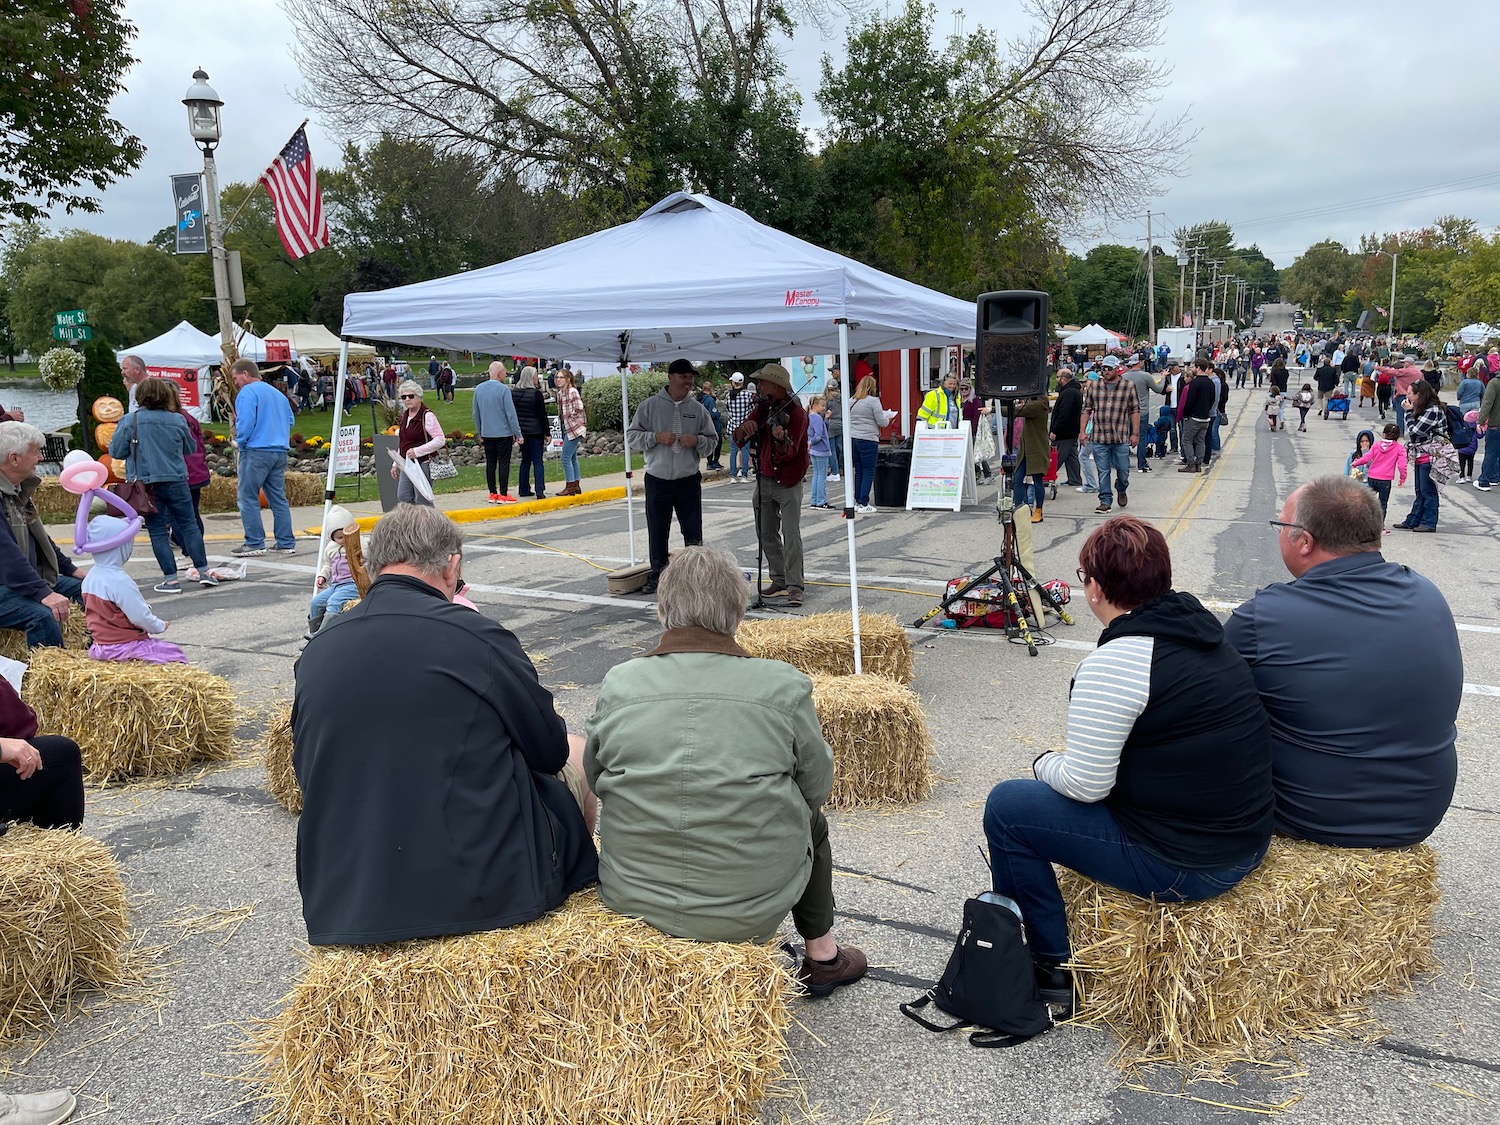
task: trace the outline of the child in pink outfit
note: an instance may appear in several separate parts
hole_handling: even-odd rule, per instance
[[[1405,486],[1408,471],[1406,447],[1399,441],[1400,432],[1396,424],[1387,424],[1383,431],[1383,440],[1377,441],[1368,453],[1351,461],[1351,467],[1367,466],[1367,484],[1379,496],[1383,515],[1387,509],[1392,483],[1398,472],[1400,484]]]

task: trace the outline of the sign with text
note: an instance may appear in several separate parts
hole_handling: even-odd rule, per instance
[[[148,376],[169,380],[177,386],[182,407],[201,419],[200,409],[202,405],[201,388],[198,370],[193,368],[169,367],[147,365]]]
[[[289,363],[291,359],[291,351],[289,341],[284,339],[268,339],[264,341],[266,363]]]
[[[975,482],[973,448],[970,428],[966,423],[957,429],[934,429],[920,422],[913,436],[911,467],[907,495],[907,509],[943,509],[959,511],[965,501],[977,504],[977,486]]]
[[[85,325],[75,325],[55,324],[52,332],[54,340],[69,343],[91,340],[93,338],[92,327]]]
[[[359,474],[360,436],[361,428],[358,424],[339,427],[335,443],[334,453],[335,465],[334,470],[336,474]]]
[[[176,233],[176,254],[199,254],[208,252],[207,228],[203,213],[204,195],[202,173],[177,174],[171,177],[175,211]]]
[[[87,322],[85,310],[76,309],[56,312],[53,320],[56,326],[84,326]]]

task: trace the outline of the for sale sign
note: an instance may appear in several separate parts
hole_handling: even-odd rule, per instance
[[[334,452],[336,474],[359,474],[360,433],[361,427],[357,425],[342,426],[338,429]]]

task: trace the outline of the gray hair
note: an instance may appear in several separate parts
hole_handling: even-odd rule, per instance
[[[1349,477],[1323,476],[1300,487],[1295,491],[1292,520],[1324,550],[1335,556],[1345,556],[1378,549],[1381,544],[1383,520],[1378,498],[1373,490]]]
[[[138,369],[144,375],[146,372],[146,365],[144,361],[139,355],[125,355],[119,362],[122,372],[128,369]]]
[[[461,554],[464,540],[462,531],[447,515],[434,508],[403,503],[379,520],[371,534],[365,554],[368,569],[376,574],[394,565],[405,565],[426,574],[437,575],[447,566],[452,555]]]
[[[673,554],[670,564],[661,574],[658,592],[657,617],[665,629],[696,627],[731,636],[735,634],[744,616],[748,589],[744,576],[733,556],[723,549],[691,546]]]
[[[537,370],[534,366],[528,365],[522,368],[515,381],[515,386],[523,388],[536,388],[538,385]]]
[[[397,389],[397,396],[409,392],[414,392],[419,400],[423,395],[423,388],[417,383],[411,380],[407,380],[400,383]]]
[[[0,464],[14,454],[26,455],[32,447],[45,448],[45,436],[41,430],[32,424],[18,421],[0,422]]]

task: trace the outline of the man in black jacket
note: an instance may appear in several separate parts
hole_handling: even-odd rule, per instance
[[[1218,407],[1216,387],[1210,374],[1211,364],[1207,359],[1199,358],[1194,363],[1195,375],[1183,392],[1185,397],[1181,418],[1181,441],[1185,462],[1178,472],[1199,473],[1209,456],[1209,432]]]
[[[597,858],[590,835],[596,806],[581,773],[582,740],[573,741],[515,636],[488,617],[452,602],[461,569],[462,532],[435,508],[401,505],[377,524],[366,552],[367,567],[377,577],[365,599],[333,620],[308,645],[295,668],[293,763],[305,800],[298,828],[297,873],[310,944],[362,945],[503,928],[533,920],[597,878]],[[370,683],[396,671],[400,693],[385,705],[362,703]]]
[[[1056,446],[1059,466],[1064,468],[1066,475],[1065,485],[1077,488],[1083,484],[1078,451],[1082,406],[1082,394],[1072,368],[1064,366],[1058,373],[1056,399],[1053,406],[1049,427],[1049,438]]]

